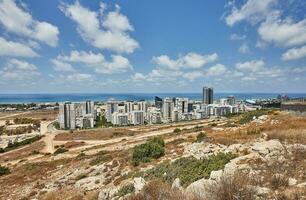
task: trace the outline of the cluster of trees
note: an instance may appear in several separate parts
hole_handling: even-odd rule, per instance
[[[13,120],[14,124],[33,124],[33,126],[41,127],[40,126],[40,120],[36,119],[28,118],[16,118]]]
[[[6,134],[7,135],[18,135],[27,133],[31,133],[33,131],[37,131],[40,127],[40,120],[28,118],[16,118],[13,120],[14,124],[33,124],[31,125],[25,126],[21,126],[14,129],[8,130],[4,127],[12,124],[10,122],[9,120],[6,121],[5,126],[0,126],[0,135]]]
[[[8,130],[6,129],[1,129],[0,127],[0,135],[4,134],[9,136],[12,135],[19,135],[23,134],[30,133],[33,131],[39,130],[38,129],[38,128],[34,126],[28,125],[30,126],[26,126],[18,127],[15,129]]]

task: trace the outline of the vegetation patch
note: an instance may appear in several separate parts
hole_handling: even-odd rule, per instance
[[[107,162],[111,160],[112,160],[112,156],[106,151],[101,151],[97,153],[94,159],[91,160],[89,164],[93,166],[94,165],[96,165]]]
[[[5,148],[0,148],[0,153],[2,153],[10,151],[18,148],[19,147],[27,145],[35,142],[41,139],[43,137],[41,136],[34,136],[34,137],[27,139],[24,140],[19,142],[8,143],[8,146]]]
[[[64,153],[68,151],[67,149],[61,147],[57,149],[56,150],[53,154],[56,155]]]
[[[240,115],[240,119],[238,121],[239,124],[245,124],[251,121],[254,117],[257,118],[263,115],[266,115],[271,113],[273,111],[269,109],[262,109],[260,110],[256,110],[248,112],[243,113]]]
[[[205,132],[201,132],[197,135],[195,143],[196,142],[202,142],[207,140],[208,138],[206,133]]]
[[[145,172],[144,177],[149,179],[156,178],[162,179],[164,181],[171,183],[177,178],[181,179],[181,184],[186,187],[191,183],[196,181],[202,178],[209,178],[211,172],[217,170],[223,169],[225,165],[232,159],[236,157],[236,155],[230,153],[224,154],[226,153],[219,153],[219,154],[211,156],[207,158],[199,160],[193,157],[181,158],[171,163],[164,163],[160,164],[153,168]]]
[[[180,128],[176,128],[173,130],[174,131],[172,132],[177,134],[181,133],[182,130]]]
[[[133,184],[129,184],[124,186],[123,186],[118,190],[117,195],[117,196],[122,197],[126,195],[134,192],[135,190],[134,186]]]
[[[99,116],[101,117],[97,117],[95,126],[98,127],[109,127],[114,125],[110,122],[107,122],[107,120],[105,116]]]
[[[0,176],[2,176],[10,173],[10,169],[8,167],[2,166],[0,164]]]
[[[150,162],[153,157],[153,159],[157,159],[159,158],[165,154],[165,145],[164,140],[160,137],[154,137],[154,138],[147,140],[147,142],[143,144],[135,146],[133,151],[132,160],[133,165],[135,166],[139,165],[140,162]]]

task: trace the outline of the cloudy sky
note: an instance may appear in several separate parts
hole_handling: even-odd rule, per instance
[[[141,92],[200,92],[203,85],[213,86],[218,92],[306,92],[306,0],[300,0],[206,0],[153,0],[149,1],[131,0],[100,1],[96,0],[62,1],[48,0],[0,0],[0,93],[41,93],[74,92],[124,93]]]

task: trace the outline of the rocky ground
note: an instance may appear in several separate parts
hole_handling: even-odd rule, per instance
[[[144,142],[147,138],[140,139],[138,133],[136,136],[124,137],[120,143],[120,137],[113,143],[85,148],[72,145],[69,151],[53,155],[34,152],[23,153],[24,159],[17,158],[2,160],[0,164],[9,167],[11,173],[0,177],[0,199],[121,199],[186,199],[231,200],[237,199],[246,200],[258,199],[289,200],[306,199],[306,120],[305,116],[273,111],[252,119],[246,123],[239,116],[197,124],[192,128],[187,129],[180,125],[181,131],[177,133],[166,132],[162,136],[165,142],[165,155],[157,159],[153,159],[149,162],[134,166],[131,161],[134,146]],[[205,132],[205,137],[200,140],[196,139],[200,132]]]

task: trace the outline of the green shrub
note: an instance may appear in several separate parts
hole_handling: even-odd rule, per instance
[[[217,125],[217,123],[210,123],[209,126],[212,127],[216,127]]]
[[[57,149],[56,150],[53,154],[56,155],[64,153],[68,151],[67,149],[61,147]]]
[[[59,122],[54,122],[53,125],[55,128],[56,129],[60,130],[58,129],[60,129],[60,125]]]
[[[209,178],[211,171],[219,170],[224,168],[225,164],[226,164],[232,159],[236,157],[236,155],[229,153],[225,154],[220,152],[219,154],[208,157],[209,158],[199,160],[193,157],[189,157],[181,158],[171,163],[163,163],[158,165],[152,169],[145,172],[144,177],[151,179],[158,178],[171,183],[178,177],[181,181],[182,186],[188,186],[189,184],[202,178]]]
[[[134,185],[132,184],[127,185],[123,186],[118,190],[117,195],[117,196],[121,197],[131,193],[135,191]]]
[[[266,115],[272,112],[271,111],[270,109],[260,109],[262,110],[257,110],[246,112],[242,114],[241,115],[241,116],[238,122],[241,124],[245,124],[251,121],[253,118],[254,117],[258,118],[259,116]]]
[[[2,176],[10,173],[10,169],[8,167],[2,166],[0,164],[0,176]]]
[[[178,133],[176,134],[181,133],[181,129],[179,128],[175,128],[173,131],[173,133]]]
[[[147,140],[147,142],[143,144],[135,146],[133,151],[132,160],[133,165],[135,166],[139,165],[140,162],[150,162],[152,158],[156,159],[159,158],[165,154],[165,144],[163,139],[159,137],[154,137],[154,138]]]
[[[206,140],[207,138],[207,134],[203,132],[201,132],[197,135],[196,142],[202,142]]]

